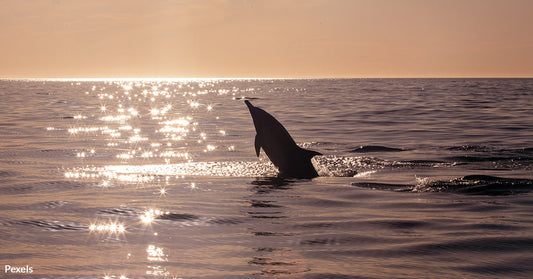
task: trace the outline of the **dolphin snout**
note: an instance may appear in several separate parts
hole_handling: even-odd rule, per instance
[[[248,100],[246,100],[244,101],[247,106],[250,110],[254,107]]]

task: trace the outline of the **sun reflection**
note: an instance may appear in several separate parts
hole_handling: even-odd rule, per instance
[[[69,128],[67,131],[71,134],[75,134],[83,132],[86,133],[96,132],[101,131],[105,131],[110,129],[106,126],[102,126],[104,127],[85,127]]]
[[[196,101],[192,101],[188,100],[187,103],[189,103],[190,107],[193,108],[198,108],[200,105],[200,103]]]
[[[133,89],[133,85],[132,87],[131,83],[127,83],[129,84],[122,84],[122,86],[121,86],[123,89],[128,91]]]
[[[95,233],[100,235],[101,236],[114,237],[118,239],[120,239],[127,231],[125,225],[116,221],[112,221],[110,220],[106,222],[101,221],[97,221],[95,222],[90,224],[88,228],[90,233]]]
[[[168,256],[165,252],[163,248],[157,246],[152,244],[149,244],[146,250],[147,254],[147,260],[151,262],[168,262]],[[149,270],[145,271],[147,275],[162,276],[169,276],[170,274],[165,268],[159,265],[148,265]]]
[[[104,232],[117,233],[121,233],[125,232],[125,228],[124,225],[120,224],[111,223],[107,224],[101,224],[97,225],[95,224],[91,224],[89,228],[92,231]]]
[[[125,160],[133,158],[133,154],[127,153],[123,153],[121,154],[117,154],[116,157],[120,159],[124,159]]]
[[[168,261],[167,255],[165,254],[163,249],[154,245],[149,245],[146,250],[147,254],[147,259],[150,261],[164,262]]]
[[[145,151],[147,152],[143,152],[140,156],[142,158],[150,158],[154,157],[154,153],[151,151]]]
[[[247,161],[237,162],[193,162],[189,160],[187,162],[171,164],[167,161],[163,164],[137,165],[109,165],[102,167],[90,166],[66,169],[64,173],[65,178],[77,180],[93,180],[97,179],[112,182],[116,182],[137,183],[142,184],[166,177],[183,177],[191,175],[196,176],[227,176],[250,177],[269,175],[274,175],[277,173],[275,167],[269,162],[251,162]],[[185,159],[189,157],[188,153],[181,153],[177,152],[171,155],[173,153],[161,153],[160,156],[177,156]],[[229,146],[227,151],[235,151],[235,146]]]
[[[155,219],[161,216],[170,214],[170,212],[152,208],[150,209],[149,209],[144,212],[138,217],[140,218],[142,223],[146,225],[150,225]]]
[[[109,187],[111,184],[110,180],[114,180],[122,182],[137,183],[146,183],[155,180],[155,176],[143,173],[118,173],[115,171],[93,168],[81,168],[77,169],[72,169],[64,173],[65,178],[70,179],[104,179],[100,185],[100,186],[105,187]]]
[[[101,117],[100,120],[109,122],[116,121],[123,121],[131,119],[131,117],[133,116],[129,115],[119,114],[121,115],[112,116],[112,115]]]
[[[230,98],[247,92],[237,87],[219,88],[215,86],[219,80],[175,80],[171,81],[155,80],[110,80],[98,85],[91,85],[85,93],[97,99],[95,107],[90,107],[93,111],[82,110],[71,113],[76,121],[69,122],[67,127],[47,127],[49,131],[68,131],[69,135],[88,142],[93,148],[75,150],[72,155],[83,167],[68,168],[63,172],[66,179],[93,181],[95,186],[108,188],[123,183],[139,183],[160,182],[164,179],[194,175],[249,176],[258,176],[273,168],[263,163],[237,162],[205,162],[203,153],[235,151],[235,145],[216,142],[228,134],[224,129],[217,128],[219,124],[206,122],[220,118],[212,113],[218,110],[218,100],[205,96],[210,94],[217,99],[219,95],[234,94]],[[166,196],[168,190],[155,185],[154,193],[161,197]],[[194,182],[190,188],[196,189]]]
[[[158,123],[161,124],[167,125],[188,126],[190,123],[191,117],[183,117],[181,118],[176,119],[172,120],[168,120],[163,122]]]
[[[160,111],[159,109],[154,109],[156,108],[152,109],[151,110],[150,112],[152,116],[156,116],[159,115]]]
[[[168,193],[165,187],[161,187],[159,190],[159,196],[162,197],[166,197],[167,192]]]
[[[138,112],[139,113],[136,109],[132,108],[129,108],[128,111],[132,116],[138,116]]]
[[[114,275],[109,275],[105,274],[103,278],[106,279],[116,279],[114,278],[123,279],[130,279],[127,276],[122,274],[118,276]]]
[[[165,151],[159,154],[159,157],[168,158],[178,158],[189,159],[190,157],[189,153],[185,152],[166,151]]]
[[[207,152],[214,151],[217,147],[213,145],[207,145],[205,150],[204,148],[204,152]]]

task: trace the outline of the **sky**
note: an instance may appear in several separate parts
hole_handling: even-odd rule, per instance
[[[269,78],[461,77],[533,77],[533,0],[354,0],[154,0],[0,0],[0,78]]]

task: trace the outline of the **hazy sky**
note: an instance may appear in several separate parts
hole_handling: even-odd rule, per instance
[[[0,77],[96,77],[377,77],[489,77],[504,76],[533,77],[533,1],[527,0],[323,0],[283,1],[267,0],[213,1],[191,0],[64,0],[0,0]]]

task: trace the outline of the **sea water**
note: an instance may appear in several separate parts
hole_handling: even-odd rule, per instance
[[[298,79],[110,80],[0,80],[0,261],[2,278],[416,278],[529,278],[533,277],[533,79]],[[312,159],[320,176],[310,180],[276,178],[277,171],[262,151],[258,159],[255,154],[253,122],[243,100],[249,100],[279,119],[300,146],[325,154]]]

